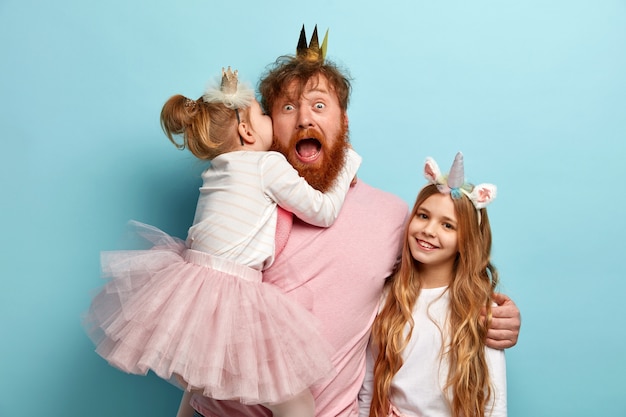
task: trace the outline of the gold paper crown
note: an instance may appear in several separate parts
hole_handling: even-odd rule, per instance
[[[222,78],[220,88],[222,93],[230,95],[237,93],[238,79],[238,70],[232,71],[229,65],[225,71],[222,67]]]
[[[328,31],[327,29],[326,33],[320,49],[318,38],[317,29],[317,25],[316,25],[308,47],[306,39],[305,30],[303,25],[297,47],[296,52],[296,58],[311,62],[323,62],[326,55],[327,45]]]

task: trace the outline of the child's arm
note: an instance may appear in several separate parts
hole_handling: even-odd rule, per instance
[[[337,218],[351,184],[361,163],[361,158],[353,149],[347,149],[346,154],[346,162],[332,188],[325,193],[319,191],[310,186],[286,160],[282,155],[275,152],[269,152],[265,161],[264,178],[265,191],[279,206],[292,213],[302,220],[315,226],[324,227],[330,226]]]

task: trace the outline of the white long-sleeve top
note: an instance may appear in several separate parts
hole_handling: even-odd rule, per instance
[[[202,173],[203,179],[193,224],[188,233],[187,241],[190,248],[212,254],[260,270],[267,268],[273,262],[277,213],[277,205],[292,213],[305,222],[322,227],[330,226],[338,216],[351,182],[360,166],[361,157],[350,148],[346,154],[346,162],[332,189],[325,193],[316,190],[309,185],[288,162],[284,156],[278,152],[238,151],[225,153],[213,159],[209,168]]]
[[[404,364],[392,379],[390,401],[400,413],[409,417],[448,417],[452,414],[444,397],[443,388],[447,380],[448,362],[439,358],[443,342],[441,329],[445,329],[446,316],[449,309],[449,294],[446,287],[430,289],[422,289],[413,312],[414,326],[412,336],[403,353]],[[507,417],[506,384],[506,368],[504,351],[485,347],[486,358],[493,389],[492,406],[487,408],[485,415],[492,417]],[[367,370],[364,383],[359,396],[360,417],[369,417],[373,383],[373,369],[376,353],[369,346],[367,356]]]

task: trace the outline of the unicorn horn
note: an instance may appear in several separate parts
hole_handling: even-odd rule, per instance
[[[448,175],[447,184],[450,189],[459,188],[464,184],[464,169],[463,156],[461,152],[458,152],[455,157],[454,161]]]

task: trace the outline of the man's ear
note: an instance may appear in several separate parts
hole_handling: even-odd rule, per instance
[[[344,112],[343,117],[343,121],[344,125],[346,128],[347,130],[349,127],[349,121],[348,116],[346,112]]]
[[[238,126],[238,131],[240,136],[243,140],[245,143],[252,144],[254,143],[256,139],[254,136],[252,131],[249,126],[246,122],[241,122]]]

